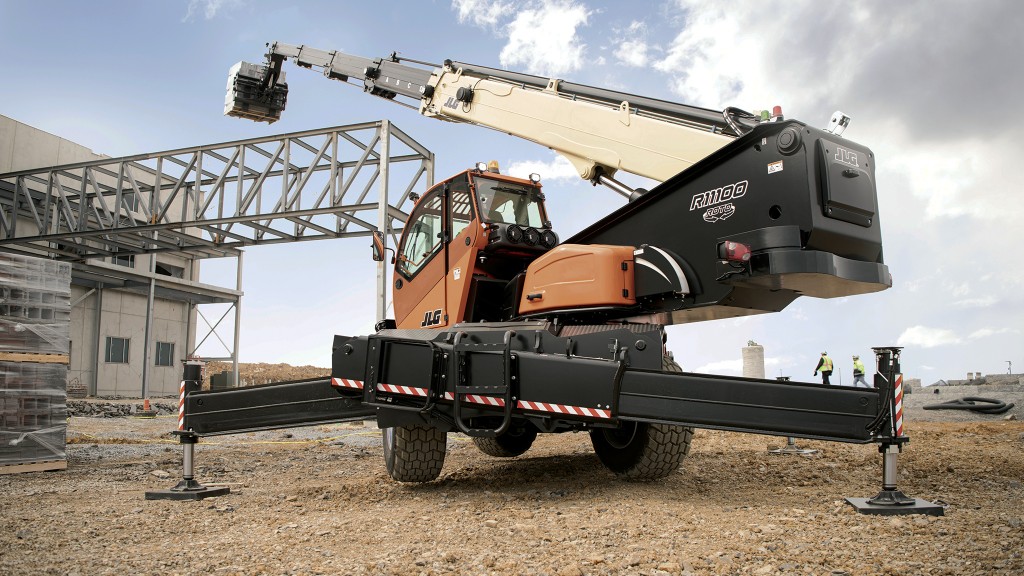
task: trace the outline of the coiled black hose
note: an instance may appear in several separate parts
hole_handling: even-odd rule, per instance
[[[1008,411],[1016,405],[1013,403],[1007,403],[994,399],[979,397],[965,397],[961,399],[937,404],[924,406],[923,409],[928,410],[951,409],[969,410],[970,411],[988,414],[1002,414]]]

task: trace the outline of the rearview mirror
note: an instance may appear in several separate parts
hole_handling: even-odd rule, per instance
[[[385,249],[383,232],[379,231],[372,231],[372,260],[376,262],[380,262],[384,261],[384,257]]]

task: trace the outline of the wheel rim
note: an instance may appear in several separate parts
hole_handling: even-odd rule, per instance
[[[616,449],[625,449],[631,444],[636,436],[638,428],[638,424],[634,422],[627,422],[617,429],[603,429],[602,434],[607,443],[612,447]]]
[[[394,450],[395,436],[395,427],[389,427],[383,429],[383,447],[385,462],[390,463],[391,461],[391,456]]]

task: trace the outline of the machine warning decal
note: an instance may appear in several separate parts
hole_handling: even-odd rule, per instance
[[[772,174],[774,173],[783,171],[783,162],[782,160],[770,163],[767,166],[768,174]]]
[[[460,280],[461,276],[461,268],[456,267],[458,268],[454,268],[453,273],[453,279],[456,280]]]
[[[710,223],[716,222],[720,220],[724,220],[732,216],[736,210],[733,204],[729,203],[721,206],[715,206],[707,210],[703,215],[704,220]]]
[[[428,327],[442,324],[441,323],[442,309],[436,309],[432,311],[426,311],[424,317],[421,327]]]

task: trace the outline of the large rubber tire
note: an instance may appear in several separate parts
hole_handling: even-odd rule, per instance
[[[684,457],[688,454],[694,431],[692,427],[636,422],[624,422],[619,429],[596,428],[591,430],[591,440],[597,455],[603,465],[623,479],[634,481],[656,480],[668,476],[678,469]],[[682,372],[681,368],[669,356],[663,359],[663,371]]]
[[[472,440],[479,450],[485,454],[496,457],[516,457],[526,452],[532,445],[538,434],[537,430],[531,423],[519,428],[511,428],[501,435],[496,437],[474,437]]]
[[[444,463],[446,452],[446,433],[436,428],[424,426],[404,426],[383,429],[382,439],[386,469],[393,479],[402,482],[427,482],[436,479],[439,475]]]

